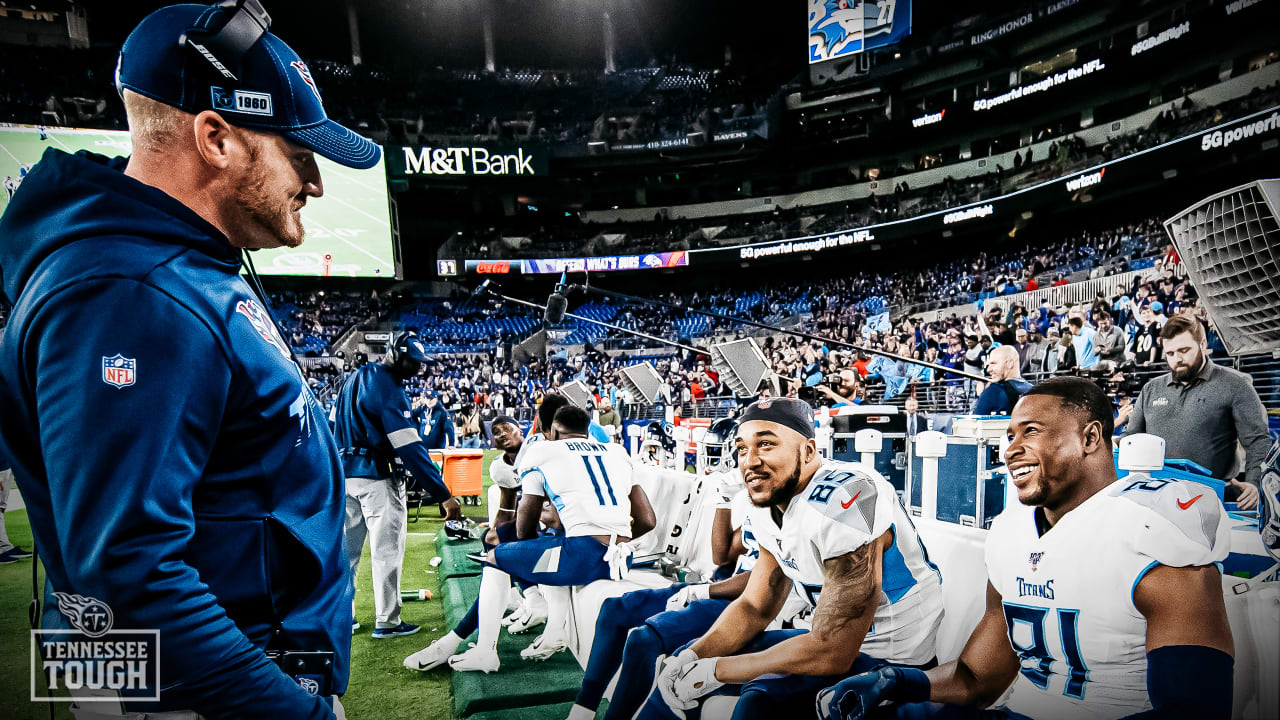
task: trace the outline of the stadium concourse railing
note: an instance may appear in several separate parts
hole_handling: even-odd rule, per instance
[[[871,383],[863,400],[864,404],[892,405],[901,407],[913,392],[922,411],[929,413],[946,413],[959,414],[968,412],[973,406],[979,387],[961,378],[909,383],[903,391],[891,397],[885,397],[883,383]],[[1238,357],[1215,357],[1213,362],[1250,374],[1256,390],[1270,416],[1280,421],[1280,355],[1261,354]],[[727,416],[745,401],[730,397],[714,397],[695,401],[672,404],[625,403],[622,408],[623,418],[629,420],[664,420],[669,406],[683,418],[719,418]],[[1127,371],[1138,387],[1167,372],[1167,366],[1162,363],[1132,367]],[[1107,386],[1114,396],[1121,393],[1122,380],[1114,372],[1107,378],[1099,372],[1089,375]],[[1050,377],[1073,374],[1068,373],[1030,373],[1023,378],[1034,384]]]

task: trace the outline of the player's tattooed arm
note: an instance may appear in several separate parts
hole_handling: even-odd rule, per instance
[[[892,541],[892,531],[887,531],[884,535],[849,553],[827,560],[824,564],[824,580],[818,600],[811,631],[788,639],[761,652],[723,658],[718,662],[716,676],[723,682],[742,683],[768,673],[785,673],[799,675],[833,675],[847,672],[858,655],[879,603],[881,583],[881,560],[886,544]]]
[[[851,625],[860,625],[859,621],[865,619],[867,628],[878,604],[881,581],[882,542],[877,541],[868,544],[848,554],[827,560],[824,564],[824,584],[813,618],[812,632],[824,642],[837,638]],[[864,628],[857,641],[860,646]]]
[[[1015,679],[1019,668],[1019,661],[1010,644],[1001,595],[988,583],[985,613],[966,643],[958,659],[927,671],[930,681],[930,700],[935,702],[986,707],[996,700]]]

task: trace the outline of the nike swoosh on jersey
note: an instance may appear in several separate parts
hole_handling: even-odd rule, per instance
[[[1179,500],[1175,500],[1180,509],[1185,510],[1189,508],[1198,500],[1204,495],[1202,494],[1194,497],[1184,503],[1183,501]]]
[[[862,491],[861,490],[853,496],[846,502],[840,502],[842,509],[847,509],[857,500],[860,495]]]

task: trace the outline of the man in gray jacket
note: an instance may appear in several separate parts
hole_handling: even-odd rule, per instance
[[[1238,493],[1238,506],[1245,510],[1257,507],[1261,470],[1269,445],[1266,411],[1248,375],[1216,364],[1210,359],[1204,327],[1192,317],[1178,316],[1169,320],[1161,332],[1165,358],[1171,371],[1149,381],[1142,390],[1127,425],[1126,435],[1149,432],[1166,440],[1166,457],[1189,459],[1207,468],[1215,478],[1229,481],[1227,499]],[[1235,480],[1239,471],[1235,466],[1237,440],[1245,449],[1244,483]]]

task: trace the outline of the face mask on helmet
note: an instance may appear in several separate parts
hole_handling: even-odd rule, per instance
[[[665,450],[659,442],[646,439],[641,443],[639,451],[639,459],[641,463],[661,467],[669,467],[671,464],[672,455]]]
[[[484,538],[483,537],[488,527],[476,523],[467,517],[461,520],[450,520],[445,522],[445,534],[450,540],[465,541]]]
[[[728,419],[722,419],[712,424],[696,443],[699,467],[705,472],[724,472],[736,467],[736,454],[734,450],[734,442],[736,434],[736,423]]]

